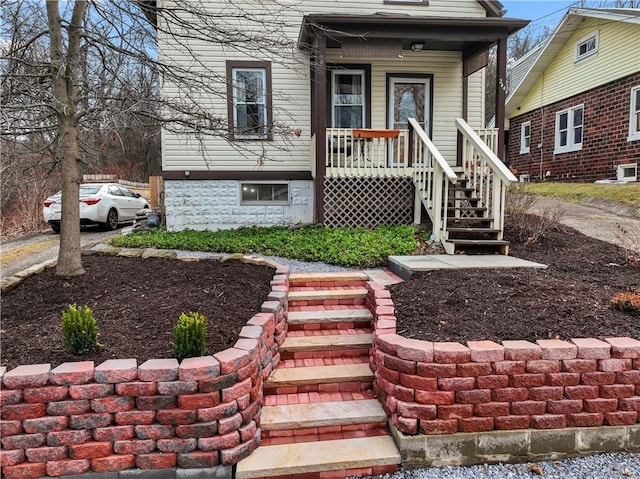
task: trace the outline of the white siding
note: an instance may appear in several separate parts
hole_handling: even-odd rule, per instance
[[[222,137],[197,139],[191,136],[163,131],[163,170],[307,170],[311,170],[310,109],[310,83],[307,59],[300,51],[294,54],[286,53],[272,59],[273,105],[274,121],[288,125],[292,130],[299,129],[302,133],[300,137],[292,135],[283,140],[271,142],[243,142],[229,143]],[[434,73],[434,103],[433,130],[434,142],[451,162],[455,161],[455,128],[453,120],[462,113],[462,65],[459,52],[405,52],[403,59],[371,60],[373,80],[373,127],[385,127],[385,77],[387,72]],[[303,15],[315,13],[335,13],[357,15],[365,15],[378,13],[449,17],[486,17],[486,12],[476,0],[430,0],[429,4],[384,4],[382,0],[372,2],[368,0],[313,0],[293,1],[285,0],[288,7],[276,17],[283,22],[282,33],[291,39],[291,46],[295,47]],[[227,112],[225,79],[226,75],[226,60],[269,60],[266,54],[254,46],[249,53],[232,47],[190,40],[189,45],[197,59],[186,56],[183,47],[172,38],[160,38],[162,60],[197,71],[214,70],[220,81],[220,95],[212,97],[197,91],[184,91],[174,85],[164,84],[163,93],[168,98],[190,96],[197,99],[200,106],[226,122]],[[266,9],[274,0],[253,1],[235,0],[232,5],[249,7],[253,10],[259,5]],[[479,113],[474,102],[472,116],[477,117]],[[469,81],[477,92],[477,79]]]
[[[640,71],[640,25],[607,21],[600,19],[585,19],[528,93],[516,110],[509,112],[512,117],[575,95],[631,74]],[[596,30],[599,34],[597,54],[574,63],[575,43]]]
[[[381,129],[387,128],[387,74],[433,74],[432,139],[434,143],[448,161],[455,165],[456,157],[456,147],[457,137],[455,123],[455,118],[462,117],[462,64],[460,52],[447,52],[425,51],[417,53],[405,51],[402,58],[392,59],[349,59],[349,64],[360,63],[371,64],[371,71],[372,80],[371,84],[372,104],[371,127]],[[338,60],[340,51],[328,51],[329,60]]]
[[[467,123],[473,128],[485,128],[485,123],[484,115],[485,107],[485,88],[484,90],[485,69],[481,69],[468,77],[467,86],[468,90],[467,111]]]

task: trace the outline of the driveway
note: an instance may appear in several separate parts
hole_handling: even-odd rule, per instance
[[[59,248],[59,235],[48,232],[22,239],[3,243],[0,247],[0,280],[7,278],[33,265],[53,259],[57,259]],[[84,247],[89,244],[105,240],[121,234],[121,229],[106,232],[96,229],[87,229],[81,232],[81,243]]]
[[[640,211],[611,203],[597,203],[597,205],[589,205],[570,203],[547,197],[539,197],[531,209],[531,213],[540,214],[547,212],[552,212],[559,208],[564,212],[560,220],[562,224],[572,227],[584,234],[597,239],[629,248],[640,248]]]

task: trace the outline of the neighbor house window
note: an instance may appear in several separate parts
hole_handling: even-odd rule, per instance
[[[598,47],[598,32],[589,34],[588,36],[582,38],[576,43],[575,50],[574,61],[577,62],[594,54],[597,53]]]
[[[520,153],[525,154],[530,152],[531,130],[531,122],[526,122],[521,125],[521,132]]]
[[[365,125],[365,109],[366,105],[365,90],[365,70],[337,70],[332,72],[332,126],[335,128],[363,128]]]
[[[582,149],[583,133],[583,105],[561,111],[556,114],[555,137],[555,148],[554,153],[561,153],[578,150]]]
[[[228,105],[228,117],[230,128],[230,137],[234,139],[271,139],[272,114],[271,101],[271,66],[269,62],[227,61],[227,73],[228,85],[227,89]]]
[[[241,183],[241,204],[254,204],[263,203],[285,205],[289,203],[289,187],[287,183]]]
[[[640,140],[640,85],[631,89],[630,113],[629,132],[629,136],[628,141]]]
[[[617,181],[633,182],[637,181],[638,177],[638,167],[637,163],[628,164],[618,165],[617,172]]]

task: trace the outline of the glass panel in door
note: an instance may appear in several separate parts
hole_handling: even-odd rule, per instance
[[[408,118],[415,118],[425,131],[429,135],[429,104],[430,82],[429,78],[390,77],[389,88],[389,108],[388,127],[392,129],[408,130]],[[405,163],[406,146],[402,136],[389,147],[390,163],[396,165]]]

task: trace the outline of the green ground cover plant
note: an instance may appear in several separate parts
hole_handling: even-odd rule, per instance
[[[640,207],[640,183],[618,184],[569,183],[542,182],[540,183],[531,183],[526,185],[526,191],[536,195],[552,197],[571,202],[577,203],[581,203],[590,198],[594,198],[602,200],[617,202],[636,207]]]
[[[374,229],[358,228],[332,228],[321,226],[310,226],[297,228],[277,227],[245,227],[234,230],[204,231],[185,230],[178,232],[169,232],[164,229],[158,229],[147,232],[138,232],[112,239],[111,245],[119,247],[173,249],[209,252],[255,254],[284,257],[304,261],[319,261],[346,267],[371,267],[384,265],[389,255],[408,255],[417,253],[421,237],[428,238],[430,233],[421,233],[415,226],[382,226]]]

